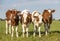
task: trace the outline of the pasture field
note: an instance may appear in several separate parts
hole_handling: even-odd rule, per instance
[[[43,35],[39,38],[37,33],[35,38],[34,36],[33,38],[33,26],[34,25],[30,24],[29,29],[29,37],[28,38],[26,37],[23,38],[22,35],[22,28],[20,23],[19,26],[19,30],[18,28],[19,35],[18,39],[15,35],[15,31],[14,33],[14,37],[12,38],[10,34],[7,34],[6,36],[5,31],[5,21],[0,21],[0,41],[60,41],[60,21],[53,21],[50,28],[50,34],[47,35],[47,37],[44,33],[44,27],[42,23],[41,30],[41,35]]]

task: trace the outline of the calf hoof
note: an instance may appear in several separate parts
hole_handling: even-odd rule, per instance
[[[18,38],[18,35],[15,36]]]
[[[8,34],[7,32],[6,35]]]
[[[13,37],[13,35],[10,36]]]
[[[41,37],[41,35],[38,36]]]
[[[33,34],[33,37],[35,37],[35,34]]]
[[[27,38],[29,37],[27,36],[26,36]]]
[[[8,33],[11,34],[11,32]]]
[[[23,38],[25,37],[24,35]]]

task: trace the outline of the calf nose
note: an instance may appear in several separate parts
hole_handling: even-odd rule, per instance
[[[23,23],[26,24],[26,22]]]

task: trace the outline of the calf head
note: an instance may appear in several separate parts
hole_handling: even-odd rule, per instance
[[[19,21],[23,24],[27,24],[30,23],[32,19],[31,20],[31,15],[29,11],[26,10],[25,12],[25,10],[21,12],[20,16],[21,20]]]
[[[47,9],[49,10],[44,10],[42,17],[43,15],[43,21],[44,23],[49,22],[51,25],[52,21],[52,13],[56,11],[55,10]]]
[[[32,14],[32,22],[37,21],[39,21],[39,15],[40,13],[36,11],[35,10]]]
[[[11,24],[14,25],[18,25],[19,18],[18,13],[19,13],[21,12],[14,9],[13,11],[12,9],[11,20]]]

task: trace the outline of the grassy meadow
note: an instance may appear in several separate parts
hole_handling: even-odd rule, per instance
[[[19,35],[18,39],[15,35],[15,31],[14,33],[14,37],[12,38],[10,34],[7,34],[6,36],[5,31],[5,27],[6,29],[5,25],[5,21],[0,21],[0,41],[60,41],[60,21],[53,21],[50,28],[50,34],[47,35],[47,37],[44,33],[44,27],[42,23],[41,30],[41,35],[43,35],[39,38],[37,33],[35,38],[34,36],[33,38],[33,25],[31,23],[29,26],[29,37],[28,38],[26,37],[23,38],[22,35],[22,28],[20,23],[19,26],[19,30],[18,28]]]

